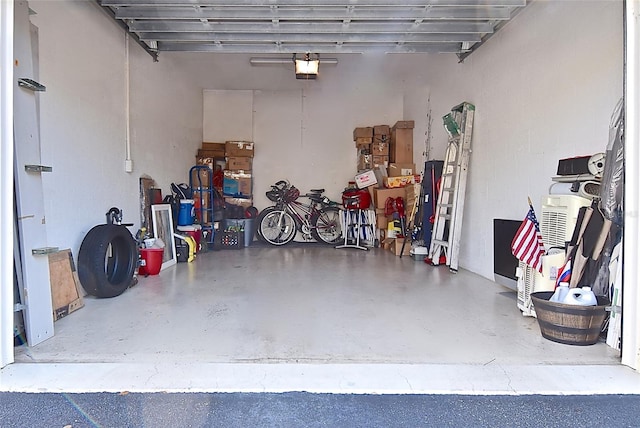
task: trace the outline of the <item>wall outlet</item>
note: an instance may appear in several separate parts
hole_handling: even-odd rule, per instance
[[[131,160],[125,160],[125,172],[129,172],[127,173],[133,172],[133,161]]]

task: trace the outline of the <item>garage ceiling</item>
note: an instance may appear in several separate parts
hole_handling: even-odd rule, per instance
[[[462,60],[508,22],[527,5],[527,0],[403,0],[399,1],[379,0],[174,0],[95,0],[156,59],[158,52],[169,51],[262,54],[288,54],[308,52],[322,54],[351,54],[373,52],[396,53],[442,53],[457,54]]]

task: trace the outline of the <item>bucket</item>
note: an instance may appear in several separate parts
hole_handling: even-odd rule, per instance
[[[164,248],[146,248],[144,249],[140,249],[141,257],[143,262],[139,268],[138,273],[141,275],[156,275],[160,272],[162,265]]]
[[[180,205],[178,217],[178,225],[184,226],[193,224],[194,212],[194,200],[190,199],[180,199]]]
[[[549,340],[560,343],[574,345],[592,345],[598,342],[603,324],[607,316],[606,307],[610,305],[610,301],[605,296],[596,296],[597,306],[581,306],[548,301],[554,292],[531,292],[531,297],[542,336]]]

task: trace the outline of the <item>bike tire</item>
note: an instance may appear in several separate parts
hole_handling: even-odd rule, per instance
[[[343,239],[342,234],[340,216],[341,209],[337,207],[324,207],[313,214],[310,220],[312,226],[311,233],[313,238],[318,242],[333,245],[337,244]]]
[[[266,243],[267,242],[262,235],[259,225],[261,224],[263,218],[270,212],[278,209],[278,208],[274,206],[269,206],[271,207],[264,208],[258,215],[255,221],[256,226],[255,229],[255,234],[257,238],[260,242]]]
[[[297,232],[296,224],[292,215],[285,211],[276,209],[272,210],[269,210],[261,219],[258,225],[258,228],[264,240],[271,245],[280,246],[287,244],[293,240]]]

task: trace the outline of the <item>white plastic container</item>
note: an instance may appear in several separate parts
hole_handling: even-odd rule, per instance
[[[550,301],[552,302],[563,303],[564,300],[566,296],[569,292],[569,283],[565,282],[561,282],[556,289],[554,293],[549,300]]]
[[[586,287],[571,289],[564,299],[563,299],[562,303],[569,304],[584,306],[597,306],[597,300],[593,292],[590,287],[584,286]]]
[[[424,247],[416,247],[410,251],[413,259],[416,261],[423,262],[426,257],[428,256],[429,250],[428,248]]]

